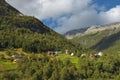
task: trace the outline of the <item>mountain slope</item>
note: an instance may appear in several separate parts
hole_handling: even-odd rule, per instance
[[[72,39],[72,41],[77,42],[87,47],[88,48],[94,49],[98,51],[114,52],[118,52],[120,47],[119,45],[120,41],[120,34],[119,36],[120,32],[120,23],[118,22],[119,23],[114,23],[107,25],[99,27],[95,26],[97,27],[91,27],[86,30],[83,34],[76,36]]]
[[[77,45],[66,39],[62,36],[46,26],[41,22],[37,19],[33,17],[30,16],[26,16],[21,13],[17,10],[8,4],[3,0],[1,0],[0,3],[0,11],[1,9],[0,16],[0,45],[0,49],[11,48],[11,47],[16,48],[22,48],[24,51],[29,52],[45,52],[49,50],[55,51],[58,50],[63,50],[68,49],[72,51],[72,52],[83,49],[78,45]]]
[[[111,53],[118,52],[119,52],[120,47],[119,42],[120,44],[120,31],[116,33],[111,35],[108,37],[103,38],[100,42],[91,47],[93,49],[99,50],[99,51],[103,50],[107,52],[113,52]]]
[[[5,0],[0,0],[0,16],[11,15],[17,15],[22,14],[20,12],[5,2]]]

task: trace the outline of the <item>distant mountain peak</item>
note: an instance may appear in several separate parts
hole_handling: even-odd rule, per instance
[[[88,28],[87,26],[87,28],[75,29],[67,32],[63,35],[69,39],[72,39],[73,37],[79,35],[77,34],[81,34],[85,32]]]
[[[119,29],[120,27],[120,22],[117,22],[113,23],[105,25],[91,26],[92,27],[78,29],[69,31],[64,34],[65,37],[69,39],[71,39],[77,36],[80,36],[78,37],[83,36],[88,34],[92,34],[106,30],[108,30]]]
[[[73,37],[71,40],[75,42],[79,43],[88,48],[93,49],[98,51],[102,51],[112,53],[116,53],[118,52],[120,48],[119,43],[120,45],[120,22],[115,22],[117,23],[106,24],[108,25],[97,26],[93,26],[89,28],[83,33],[79,35]]]

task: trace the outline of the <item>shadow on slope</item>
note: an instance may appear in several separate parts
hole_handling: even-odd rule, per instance
[[[112,35],[108,37],[104,38],[98,43],[95,45],[91,47],[91,49],[95,49],[99,51],[107,49],[111,46],[114,46],[114,43],[118,40],[120,39],[120,32],[117,33]]]

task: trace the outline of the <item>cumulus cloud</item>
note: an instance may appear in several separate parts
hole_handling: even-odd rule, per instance
[[[27,15],[35,16],[41,20],[48,20],[49,26],[57,26],[53,29],[56,31],[60,33],[65,33],[67,31],[74,29],[76,29],[84,27],[88,27],[94,25],[108,24],[109,23],[116,22],[120,21],[120,7],[119,5],[107,11],[105,11],[105,7],[103,6],[98,6],[94,3],[93,5],[93,0],[7,0],[8,4],[9,3],[19,10],[23,13]],[[53,22],[49,23],[49,21],[52,17]],[[99,9],[99,13],[98,11]]]
[[[101,21],[99,21],[105,24],[107,23],[107,24],[120,21],[120,5],[118,6],[117,6],[113,8],[108,11],[104,12],[102,12],[99,14],[100,18]]]
[[[120,13],[119,15],[120,11],[120,6],[117,6],[107,11],[103,11],[102,9],[102,11],[98,13],[94,7],[90,7],[84,10],[81,10],[83,11],[77,13],[73,15],[69,18],[62,21],[63,23],[63,24],[55,29],[57,32],[63,33],[70,30],[75,29],[86,27],[87,27],[95,25],[101,25],[108,24],[116,22],[120,22]]]
[[[76,0],[5,0],[12,5],[25,14],[32,15],[32,16],[36,16],[41,19],[55,18],[61,16],[61,15],[70,14],[71,12],[74,13],[72,12],[77,12],[77,11],[85,8],[91,0],[82,0],[84,1]]]

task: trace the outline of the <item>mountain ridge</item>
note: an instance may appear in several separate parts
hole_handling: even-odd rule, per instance
[[[76,42],[88,48],[98,51],[103,51],[107,53],[114,53],[114,52],[118,53],[119,51],[120,45],[119,47],[120,40],[119,36],[120,32],[120,22],[116,22],[118,23],[114,23],[102,26],[97,27],[95,26],[89,28],[82,34],[78,34],[80,35],[74,36],[71,40],[74,42]]]
[[[101,31],[108,30],[119,29],[120,27],[120,22],[115,22],[117,23],[113,23],[105,25],[97,26],[93,26],[85,28],[78,29],[78,31],[77,30],[76,28],[76,30],[72,30],[65,33],[64,35],[67,39],[71,39],[75,37],[80,36],[78,37],[83,36],[89,34],[94,34]],[[76,33],[74,34],[72,34],[72,32]],[[81,30],[84,30],[82,33]],[[75,31],[76,31],[78,32],[73,32]]]

